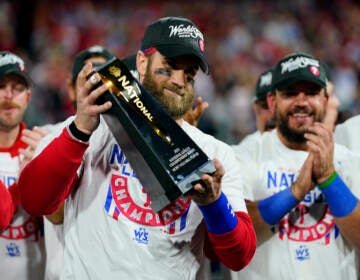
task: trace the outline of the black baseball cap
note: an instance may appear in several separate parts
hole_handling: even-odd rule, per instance
[[[255,96],[253,100],[254,102],[262,100],[265,100],[268,93],[269,92],[271,91],[272,87],[272,79],[273,73],[272,75],[273,69],[271,68],[261,73],[257,81],[256,86],[255,92]]]
[[[187,18],[179,17],[165,17],[159,19],[148,26],[143,37],[141,45],[141,50],[144,51],[151,48],[156,48],[163,56],[170,58],[185,55],[195,55],[199,60],[199,65],[203,72],[207,74],[209,73],[209,66],[205,56],[205,49],[204,36],[193,22]]]
[[[316,84],[322,87],[322,88],[326,88],[326,72],[322,63],[317,59],[311,55],[301,52],[297,52],[286,56],[277,63],[274,69],[273,74],[273,87],[272,85],[273,90],[277,89],[279,90],[283,90],[287,88],[296,82],[301,81],[308,81]]]
[[[90,47],[78,53],[75,58],[73,65],[72,74],[71,80],[73,85],[74,85],[78,75],[81,70],[84,66],[86,60],[92,57],[99,56],[103,57],[107,60],[108,60],[114,57],[114,56],[110,51],[103,47],[99,45],[95,45],[95,46]]]
[[[34,84],[33,83],[32,79],[31,79],[26,70],[24,61],[18,56],[10,52],[6,51],[2,51],[1,53],[0,51],[0,77],[2,77],[6,75],[7,74],[14,73],[22,77],[25,81],[27,85],[27,87],[29,87]]]

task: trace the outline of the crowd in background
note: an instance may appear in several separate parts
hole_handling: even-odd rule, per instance
[[[66,93],[66,81],[71,71],[72,60],[77,52],[92,45],[99,44],[105,46],[120,58],[136,52],[146,26],[159,17],[170,15],[182,15],[194,21],[204,33],[208,57],[211,67],[211,76],[201,75],[196,84],[196,93],[209,102],[210,106],[200,121],[199,127],[206,132],[212,134],[228,143],[238,143],[245,135],[255,131],[255,119],[250,105],[254,94],[255,83],[260,73],[271,66],[283,56],[296,50],[310,53],[327,63],[331,71],[331,78],[335,85],[335,92],[341,103],[340,109],[342,119],[360,112],[360,4],[356,1],[345,0],[321,1],[310,0],[268,1],[94,1],[87,0],[69,1],[49,1],[0,1],[0,49],[12,51],[26,58],[36,85],[33,91],[33,98],[25,120],[29,126],[58,122],[74,112]]]

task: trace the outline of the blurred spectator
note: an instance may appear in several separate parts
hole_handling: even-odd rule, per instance
[[[27,119],[29,125],[60,121],[72,106],[66,98],[63,76],[69,71],[68,57],[72,57],[80,50],[95,44],[100,44],[105,46],[119,57],[124,57],[136,51],[140,41],[140,37],[148,23],[161,16],[170,15],[182,15],[193,19],[207,35],[207,51],[211,65],[211,76],[199,86],[197,92],[210,105],[199,126],[222,140],[238,143],[244,135],[255,131],[255,119],[249,107],[249,89],[254,88],[256,79],[263,69],[267,69],[287,53],[298,51],[311,52],[333,69],[333,80],[341,103],[340,116],[346,118],[360,111],[359,73],[360,69],[360,6],[356,0],[335,0],[328,2],[311,0],[297,1],[236,1],[184,1],[180,3],[173,1],[134,1],[123,3],[115,0],[102,2],[92,0],[66,1],[42,1],[33,2],[33,29],[30,35],[29,49],[21,50],[28,53],[34,69],[33,75],[36,81],[41,81],[34,90],[34,96]],[[17,41],[16,27],[23,19],[17,16],[18,1],[0,1],[0,46],[4,49],[14,50],[21,47]],[[51,93],[44,97],[40,92],[45,90]]]

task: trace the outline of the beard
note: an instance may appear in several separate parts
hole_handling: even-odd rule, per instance
[[[278,128],[281,133],[289,142],[294,143],[301,144],[306,142],[306,140],[304,136],[304,132],[305,134],[306,130],[295,130],[290,128],[288,124],[287,119],[283,118],[279,118],[281,119],[278,119]]]
[[[307,139],[303,136],[308,130],[308,125],[303,125],[296,128],[291,128],[289,124],[289,116],[299,111],[303,112],[310,113],[309,109],[303,108],[296,108],[293,110],[284,114],[278,111],[277,107],[276,109],[275,120],[277,124],[277,127],[280,132],[284,137],[286,139],[291,143],[302,144],[306,143]],[[314,122],[322,122],[324,118],[326,112],[322,111],[320,112],[311,112],[311,113],[314,117]]]
[[[265,122],[264,129],[264,131],[270,131],[274,129],[275,127],[276,129],[276,126],[275,119],[273,118],[270,119]]]
[[[180,118],[184,116],[187,111],[191,109],[194,97],[194,89],[192,88],[188,90],[180,88],[175,85],[164,82],[159,84],[155,83],[155,78],[150,69],[150,65],[148,63],[148,68],[145,74],[143,82],[143,86],[168,113],[175,120]],[[164,93],[165,88],[177,93],[179,95],[168,94]]]
[[[0,104],[0,109],[3,108],[7,108],[12,107],[10,108],[15,108],[19,111],[14,115],[13,113],[12,115],[0,114],[0,130],[9,132],[10,131],[17,127],[21,121],[22,121],[25,109],[20,107],[19,105],[13,102],[4,102]]]

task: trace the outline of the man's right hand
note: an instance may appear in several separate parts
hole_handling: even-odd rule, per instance
[[[104,84],[100,86],[93,90],[95,83],[93,83],[91,78],[87,79],[87,76],[94,70],[91,63],[87,63],[83,68],[79,74],[76,82],[77,106],[76,118],[75,118],[74,122],[77,128],[84,133],[91,135],[94,130],[98,127],[99,123],[99,115],[104,112],[111,108],[112,104],[110,101],[104,102],[106,103],[99,105],[95,103],[98,97],[108,90],[108,87]],[[94,73],[96,80],[100,82],[100,77],[98,73]]]
[[[296,180],[292,185],[292,193],[295,199],[299,201],[302,201],[308,192],[315,188],[316,184],[313,179],[313,172],[312,174],[313,166],[313,157],[314,157],[312,153],[309,153],[309,154],[302,167]]]

